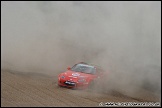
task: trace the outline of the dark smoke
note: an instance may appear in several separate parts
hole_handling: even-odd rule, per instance
[[[2,33],[1,50],[1,64],[3,70],[7,70],[25,72],[33,72],[49,74],[59,73],[60,72],[65,71],[67,66],[71,66],[76,63],[82,61],[95,64],[102,66],[105,70],[110,72],[111,77],[109,76],[112,88],[130,88],[125,91],[135,92],[133,91],[138,87],[142,87],[151,91],[160,93],[161,89],[161,6],[160,2],[64,2],[52,2],[48,1],[36,2],[7,2],[3,1],[1,5],[2,18],[1,21],[2,22],[1,29]]]

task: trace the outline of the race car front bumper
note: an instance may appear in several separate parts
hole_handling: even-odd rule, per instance
[[[67,80],[68,81],[62,80],[58,80],[58,85],[61,86],[62,86],[70,88],[79,88],[83,89],[87,87],[89,85],[86,83],[82,83],[69,81]]]

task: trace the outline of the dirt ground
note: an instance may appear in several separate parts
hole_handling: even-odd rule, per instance
[[[74,90],[57,86],[57,75],[51,76],[41,75],[43,74],[16,73],[4,71],[1,71],[1,106],[4,107],[53,107],[91,107],[95,107],[99,106],[99,103],[104,102],[102,103],[109,102],[143,102],[150,101],[154,102],[159,101],[158,98],[152,95],[147,95],[143,97],[136,98],[125,96],[121,94],[115,94],[115,92],[111,94],[106,94],[98,92],[93,92],[86,90]]]

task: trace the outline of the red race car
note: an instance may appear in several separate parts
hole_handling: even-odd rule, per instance
[[[101,79],[104,75],[104,73],[102,69],[93,65],[90,65],[86,63],[82,62],[75,64],[72,68],[68,67],[67,69],[68,69],[67,71],[60,74],[59,73],[58,80],[58,85],[61,86],[62,86],[70,88],[79,88],[84,89],[89,87],[94,86],[96,80]]]

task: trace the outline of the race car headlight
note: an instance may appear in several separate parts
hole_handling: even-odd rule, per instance
[[[66,76],[62,76],[60,77],[64,79],[65,77]]]

